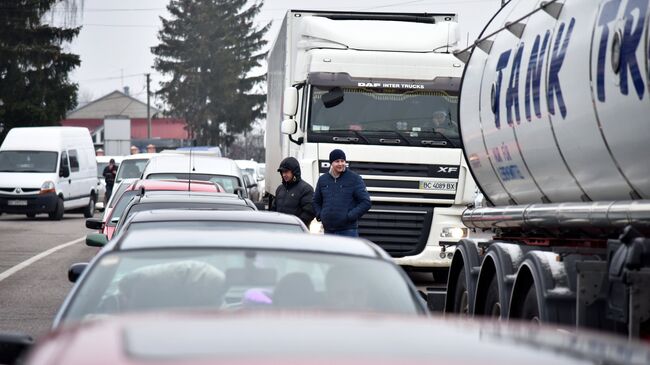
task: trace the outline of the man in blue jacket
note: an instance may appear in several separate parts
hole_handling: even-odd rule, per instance
[[[322,222],[325,233],[345,236],[358,237],[358,219],[370,209],[371,203],[365,184],[360,176],[346,168],[346,155],[341,149],[335,149],[329,154],[330,171],[320,176],[315,190],[312,204],[317,218]]]

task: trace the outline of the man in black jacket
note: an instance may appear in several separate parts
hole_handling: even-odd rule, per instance
[[[312,206],[313,192],[313,188],[307,183],[301,179],[301,172],[299,163],[294,157],[288,157],[282,161],[277,171],[282,175],[282,184],[276,190],[275,198],[270,209],[283,213],[295,215],[301,219],[308,228],[315,215]]]

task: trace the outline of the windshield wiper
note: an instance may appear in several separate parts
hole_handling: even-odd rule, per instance
[[[428,131],[425,133],[432,133],[437,136],[441,137],[448,143],[453,147],[456,147],[454,143],[447,136],[440,132],[434,131]],[[437,141],[427,140],[422,140],[420,144],[434,146],[434,144],[435,146]]]
[[[332,140],[336,142],[358,142],[360,138],[366,143],[366,145],[370,143],[368,139],[359,132],[360,131],[352,130],[336,129],[334,130],[330,130],[327,132],[351,132],[358,136],[359,138],[349,137],[340,137],[336,136],[332,137]]]

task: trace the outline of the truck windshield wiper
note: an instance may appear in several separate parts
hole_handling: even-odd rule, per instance
[[[453,147],[457,147],[455,145],[447,136],[440,132],[434,131],[428,131],[425,133],[432,133],[436,136],[441,137],[448,143]],[[424,140],[423,140],[420,142],[424,145],[429,145],[434,146],[436,141]]]
[[[404,141],[406,145],[412,145],[407,136],[401,132],[397,131],[392,131],[385,130],[381,131],[377,131],[375,132],[382,133],[392,133],[398,136],[401,139],[393,140],[384,140],[380,139],[380,143],[391,144],[401,144],[401,140],[403,140]]]
[[[360,138],[348,137],[337,137],[339,136],[332,137],[332,140],[336,142],[356,142],[360,139],[359,138],[363,140],[366,144],[370,144],[369,140],[358,131],[354,130],[336,129],[332,130],[327,131],[329,132],[351,132],[355,134],[355,135]]]

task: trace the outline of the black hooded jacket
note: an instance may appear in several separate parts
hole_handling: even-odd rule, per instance
[[[308,227],[315,216],[312,205],[313,193],[313,188],[307,183],[301,179],[301,172],[299,163],[294,157],[288,157],[283,160],[278,168],[278,172],[285,170],[292,170],[294,177],[293,181],[287,183],[283,180],[281,185],[277,188],[271,209],[283,213],[295,215],[301,219]]]

